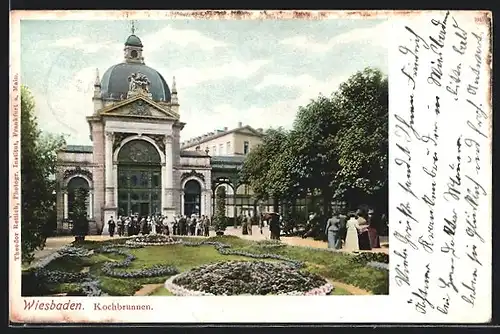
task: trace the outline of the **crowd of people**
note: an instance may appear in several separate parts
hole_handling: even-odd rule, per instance
[[[369,250],[380,247],[379,231],[382,225],[387,224],[384,214],[377,220],[373,210],[364,210],[360,209],[355,212],[335,212],[326,220],[326,224],[321,223],[320,216],[313,213],[309,216],[308,226],[325,226],[324,232],[327,237],[329,249],[341,249],[353,252],[361,250]],[[194,214],[190,216],[182,215],[176,215],[170,220],[165,216],[151,216],[141,217],[136,214],[131,216],[121,216],[115,221],[112,216],[108,222],[108,230],[111,237],[116,233],[120,236],[144,235],[153,233],[158,234],[188,236],[203,236],[208,237],[211,224],[209,217],[204,215],[200,217]],[[234,228],[241,224],[243,235],[252,235],[252,225],[258,223],[261,235],[263,233],[263,228],[268,226],[271,240],[280,240],[283,221],[282,215],[275,213],[262,213],[258,216],[254,216],[249,213],[245,215],[241,214],[235,219]],[[307,237],[308,231],[302,236]]]
[[[374,248],[380,248],[379,230],[385,222],[385,216],[382,216],[380,220],[376,219],[374,210],[365,211],[360,209],[355,212],[349,212],[347,215],[339,212],[334,213],[327,221],[325,230],[328,240],[328,248],[341,249],[352,252],[362,250],[370,250]]]
[[[142,217],[137,214],[129,216],[120,216],[116,220],[111,216],[107,223],[109,234],[112,238],[116,233],[119,236],[132,236],[136,235],[156,234],[194,236],[209,236],[210,221],[209,217],[203,215],[199,217],[195,215],[188,216],[184,215],[175,215],[170,221],[167,216],[146,216]]]

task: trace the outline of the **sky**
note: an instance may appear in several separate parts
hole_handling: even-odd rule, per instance
[[[256,128],[283,127],[290,128],[300,106],[304,106],[321,94],[328,96],[337,90],[338,86],[356,72],[370,66],[388,74],[388,56],[386,34],[388,23],[384,20],[352,18],[346,19],[311,20],[199,20],[195,19],[147,20],[135,20],[135,33],[144,43],[143,53],[145,64],[155,69],[163,75],[170,87],[174,75],[177,85],[181,121],[187,123],[181,134],[181,141],[226,127],[235,128],[239,122]],[[92,95],[97,68],[101,76],[110,66],[123,62],[123,45],[131,31],[131,20],[82,21],[58,20],[22,20],[21,25],[21,82],[29,87],[35,99],[37,115],[41,129],[48,132],[67,134],[67,144],[91,145],[88,124],[85,117],[93,113]]]

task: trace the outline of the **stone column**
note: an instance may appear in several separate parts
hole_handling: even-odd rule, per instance
[[[93,214],[94,209],[93,202],[93,190],[90,190],[89,193],[89,210],[88,214],[90,219],[93,219],[94,215]]]
[[[182,215],[184,215],[184,192],[183,188],[180,192],[180,204],[181,202],[180,213]]]
[[[106,132],[105,149],[105,207],[113,207],[114,198],[113,175],[113,132]]]
[[[118,165],[117,162],[113,162],[112,165],[112,172],[113,188],[114,186],[113,193],[113,200],[112,202],[114,207],[117,207],[118,205],[118,168],[117,170]]]
[[[167,164],[163,163],[161,169],[161,210],[163,215],[168,215],[167,211],[166,192],[166,187],[167,189],[166,182],[167,173],[166,170],[166,165]]]
[[[67,191],[64,191],[63,196],[63,217],[64,219],[68,219],[68,195]]]
[[[206,192],[204,188],[203,187],[201,191],[200,202],[200,216],[203,215],[205,215],[206,211]]]
[[[165,189],[164,196],[164,208],[168,216],[171,216],[175,214],[174,209],[175,211],[173,200],[174,183],[173,176],[174,153],[173,148],[173,138],[170,136],[164,136],[165,150],[165,176],[164,180],[165,184],[164,189]]]

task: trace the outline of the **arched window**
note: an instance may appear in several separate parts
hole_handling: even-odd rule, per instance
[[[120,150],[118,156],[118,160],[119,164],[161,164],[161,158],[156,148],[150,143],[144,140],[132,140],[124,145]]]
[[[189,216],[193,214],[199,215],[201,211],[201,186],[199,182],[195,180],[190,180],[185,183],[184,189],[184,214]]]
[[[82,188],[89,190],[90,186],[85,178],[76,176],[78,177],[73,177],[68,183],[67,187],[68,193],[68,217],[71,219],[73,212],[72,210],[74,201],[75,200],[75,196],[77,189]],[[89,205],[89,201],[87,198],[87,206]],[[88,208],[87,211],[88,213]]]
[[[118,154],[118,203],[119,215],[123,215],[138,214],[142,216],[161,214],[161,158],[155,146],[144,140],[132,140],[123,146]]]

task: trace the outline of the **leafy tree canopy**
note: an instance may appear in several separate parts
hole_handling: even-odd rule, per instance
[[[35,251],[44,247],[47,235],[48,227],[53,225],[55,217],[55,198],[53,194],[56,189],[54,176],[56,169],[57,152],[65,143],[64,137],[42,133],[39,128],[36,116],[34,99],[27,87],[22,86],[21,91],[21,180],[22,211],[21,220],[22,259],[26,262],[31,262]]]

